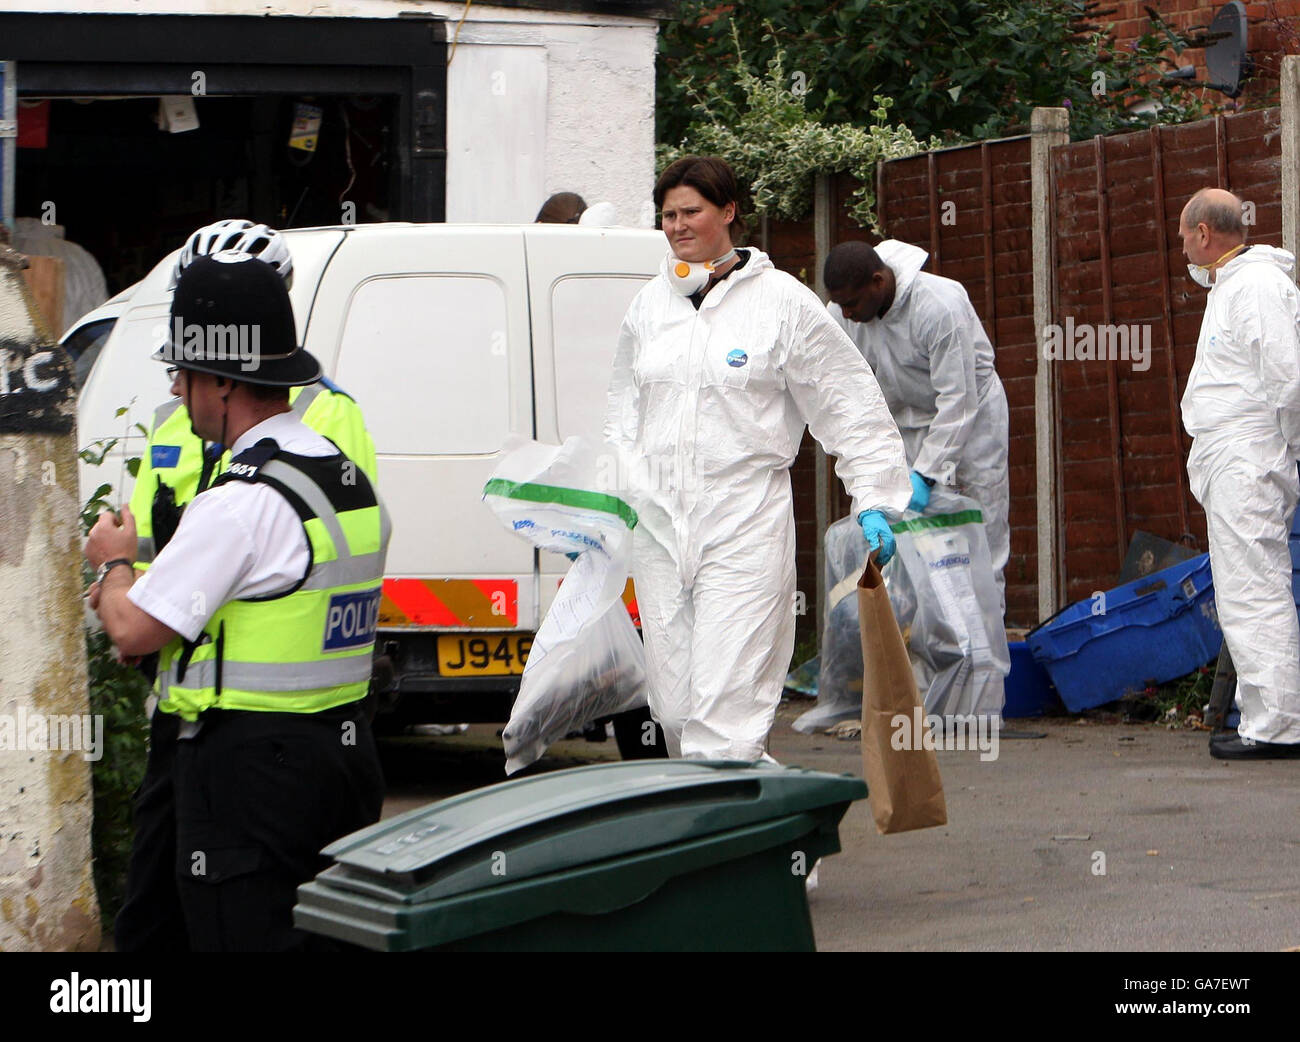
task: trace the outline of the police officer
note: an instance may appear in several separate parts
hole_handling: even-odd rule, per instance
[[[229,465],[229,452],[221,445],[206,446],[193,432],[188,411],[177,397],[156,408],[145,452],[141,461],[130,503],[138,527],[137,570],[144,570],[169,539],[187,502]],[[367,473],[373,484],[377,479],[375,451],[358,404],[342,389],[323,376],[316,384],[290,388],[290,406],[306,425],[327,437]],[[227,219],[193,231],[178,254],[171,281],[172,290],[183,271],[199,257],[231,252],[254,256],[278,272],[289,289],[293,281],[292,257],[282,233],[244,219]]]
[[[114,927],[118,951],[184,950],[187,946],[169,850],[174,848],[172,769],[178,717],[167,713],[152,713],[147,771],[135,799],[136,844],[129,871],[124,903]],[[172,397],[156,409],[130,502],[137,528],[136,569],[143,573],[172,536],[186,505],[230,465],[230,452],[220,444],[209,445],[193,431],[189,412],[179,397]],[[328,438],[375,483],[377,474],[374,446],[357,403],[323,376],[317,383],[289,388],[289,402],[295,414],[309,427]],[[250,255],[271,266],[291,290],[293,281],[292,256],[282,233],[243,219],[219,221],[194,231],[178,253],[169,288],[173,291],[182,272],[199,257],[233,253]],[[157,669],[157,654],[144,658],[139,666],[152,683]]]
[[[100,515],[84,551],[99,572],[90,598],[110,638],[124,657],[161,652],[157,682],[158,710],[176,721],[177,737],[170,767],[174,840],[142,850],[140,826],[132,862],[155,861],[146,877],[159,886],[158,858],[170,859],[183,925],[167,941],[196,950],[295,950],[319,943],[291,926],[296,887],[325,866],[321,847],[379,818],[383,779],[361,699],[367,694],[389,524],[366,473],[289,410],[289,387],[312,384],[321,377],[318,361],[299,347],[287,290],[273,268],[244,253],[199,258],[182,273],[173,300],[168,340],[154,357],[175,366],[172,390],[182,399],[198,436],[231,447],[231,467],[190,503],[172,538],[143,577],[133,569],[137,535],[132,513]],[[254,334],[260,350],[252,362],[226,354],[229,324]],[[153,806],[150,812],[166,826],[167,807]],[[141,929],[140,936],[163,936],[163,929]]]

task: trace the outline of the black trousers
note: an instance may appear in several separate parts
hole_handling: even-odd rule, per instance
[[[203,714],[203,728],[195,738],[172,741],[171,775],[172,823],[169,888],[164,881],[165,825],[138,820],[131,870],[135,876],[137,856],[148,865],[140,871],[143,893],[126,924],[138,937],[161,938],[165,933],[156,919],[141,923],[138,913],[163,914],[174,896],[190,951],[277,951],[329,949],[333,943],[293,928],[291,915],[298,885],[311,879],[330,862],[318,852],[330,842],[376,821],[382,809],[383,778],[373,737],[361,702],[314,714],[213,711]],[[141,788],[155,797],[145,808],[151,818],[162,817],[163,792]],[[130,900],[118,920],[119,947],[132,936],[122,929]],[[150,831],[158,842],[156,850],[141,854],[140,847]],[[129,879],[128,895],[136,896]]]
[[[151,721],[150,741],[145,776],[135,796],[133,820],[135,829],[127,876],[125,898],[114,924],[115,949],[124,952],[182,952],[190,950],[175,877],[176,847],[175,807],[172,775],[180,719],[173,714],[155,711]]]

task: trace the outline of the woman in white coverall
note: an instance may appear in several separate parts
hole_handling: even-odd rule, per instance
[[[684,157],[664,171],[653,194],[671,250],[660,273],[636,295],[623,322],[609,395],[605,434],[625,469],[625,493],[640,516],[635,530],[633,571],[647,655],[649,705],[673,756],[750,761],[762,759],[793,649],[796,619],[793,505],[788,469],[796,457],[805,424],[836,462],[869,544],[886,560],[894,549],[887,519],[898,519],[912,494],[901,440],[870,369],[814,293],[753,248],[733,251],[732,232],[739,228],[739,188],[729,165],[715,157]]]

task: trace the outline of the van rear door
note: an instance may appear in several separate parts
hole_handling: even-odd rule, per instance
[[[481,499],[508,433],[533,434],[529,330],[522,233],[517,227],[372,225],[352,229],[326,269],[312,311],[307,347],[319,358],[327,374],[360,403],[377,452],[381,493],[394,522],[379,625],[384,629],[413,630],[536,629],[538,618],[535,554],[530,544],[507,531]]]
[[[534,225],[526,228],[536,382],[537,440],[556,444],[573,435],[583,436],[600,454],[607,391],[622,321],[632,298],[658,270],[667,247],[660,232],[615,228],[602,229],[556,225]],[[542,553],[540,583],[543,611],[552,601],[569,563],[559,555]],[[609,470],[613,460],[602,456],[601,465]]]

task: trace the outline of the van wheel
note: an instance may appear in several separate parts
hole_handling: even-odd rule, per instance
[[[668,751],[662,729],[653,719],[648,708],[643,707],[616,715],[612,718],[617,746],[623,760],[668,758]]]

